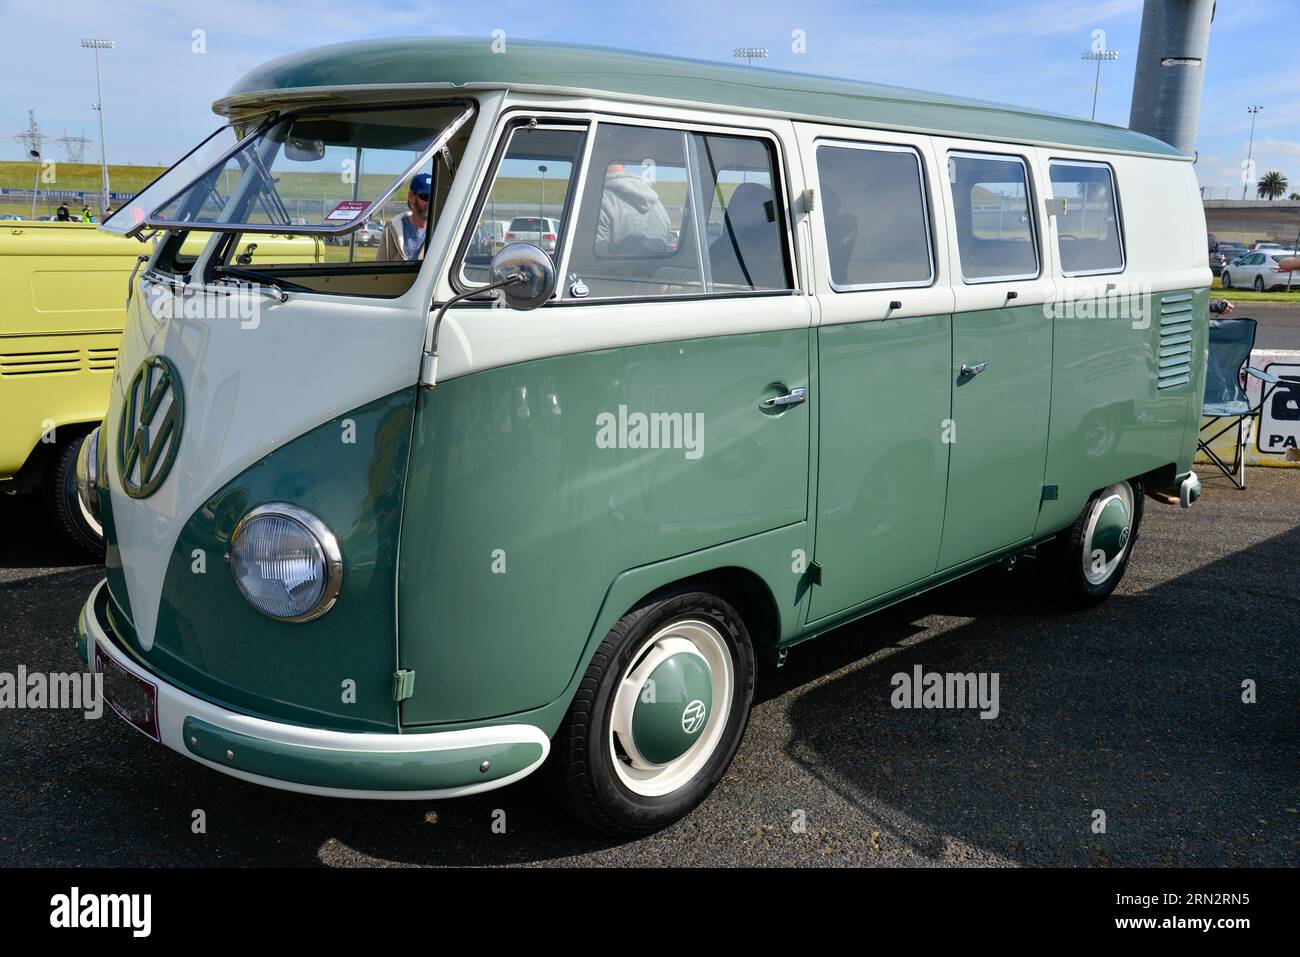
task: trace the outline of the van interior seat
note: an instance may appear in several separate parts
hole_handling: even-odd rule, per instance
[[[709,254],[713,279],[717,284],[756,289],[781,289],[787,286],[782,248],[782,231],[773,226],[777,221],[771,190],[757,183],[742,183],[735,189],[726,208],[722,235],[710,243]]]

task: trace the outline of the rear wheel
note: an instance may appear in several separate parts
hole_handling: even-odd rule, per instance
[[[86,509],[77,491],[76,472],[77,456],[87,436],[79,436],[58,448],[43,488],[48,510],[63,530],[68,539],[90,558],[102,561],[104,554],[103,534],[100,522]]]
[[[611,835],[632,836],[654,832],[680,819],[704,801],[728,767],[743,737],[753,696],[755,660],[748,632],[737,611],[723,599],[703,591],[685,591],[645,603],[621,618],[597,649],[563,724],[555,737],[547,771],[551,787],[565,807],[590,826]]]
[[[1083,606],[1099,603],[1112,593],[1124,576],[1137,536],[1142,515],[1143,487],[1139,480],[1118,483],[1093,494],[1072,526],[1058,534],[1055,540],[1040,547],[1061,596],[1069,605]]]
[[[1258,292],[1263,292],[1266,288],[1265,283],[1262,276],[1256,275],[1254,282],[1254,289]]]

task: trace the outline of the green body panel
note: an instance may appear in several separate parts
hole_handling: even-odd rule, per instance
[[[985,139],[1038,142],[1175,157],[1183,155],[1163,142],[1123,128],[973,100],[876,84],[583,46],[533,43],[510,38],[503,56],[487,37],[451,38],[424,37],[357,41],[291,54],[262,65],[240,79],[214,108],[220,113],[237,113],[277,99],[275,92],[337,86],[439,85],[445,87],[515,88],[529,85],[675,100],[715,108],[733,107],[796,116],[834,118],[875,126],[892,126]]]
[[[303,785],[357,790],[408,791],[444,789],[496,780],[521,771],[538,761],[543,755],[541,743],[524,742],[451,749],[407,752],[345,751],[274,742],[223,729],[190,715],[184,722],[184,738],[187,749],[199,758],[248,773]],[[481,771],[483,761],[489,761],[489,770]]]
[[[1171,464],[1179,476],[1191,469],[1204,386],[1209,291],[1204,288],[1153,295],[1146,317],[1077,318],[1055,317],[1050,425],[1044,483],[1058,486],[1057,499],[1043,502],[1035,534],[1041,537],[1071,525],[1090,497],[1097,490]],[[1192,293],[1195,317],[1192,337],[1191,382],[1165,389],[1156,387],[1160,344],[1159,301],[1163,298]]]
[[[532,724],[550,736],[559,728],[594,652],[616,622],[643,597],[668,584],[722,570],[728,572],[742,571],[761,583],[764,596],[769,600],[776,616],[776,640],[770,644],[759,644],[757,649],[773,662],[780,662],[780,647],[799,640],[810,582],[806,571],[796,572],[792,555],[797,551],[811,553],[810,523],[800,523],[663,561],[655,562],[624,572],[609,586],[593,623],[574,658],[572,674],[562,692],[546,704],[517,713],[496,715],[490,718],[452,721],[425,728],[404,725],[405,730],[446,731],[505,724]]]
[[[810,617],[815,620],[926,577],[935,572],[943,526],[950,446],[942,440],[945,419],[950,418],[951,316],[945,315],[833,325],[819,328],[819,427],[816,560],[823,568],[821,585],[813,589]]]
[[[958,313],[953,317],[952,412],[955,434],[951,449],[946,506],[939,567],[946,569],[1032,537],[1041,499],[1052,386],[1052,321],[1041,305],[1025,306]],[[975,365],[987,361],[987,368],[976,376],[959,376],[961,364]]]
[[[178,538],[166,572],[153,647],[145,651],[129,626],[113,619],[122,641],[145,666],[190,693],[247,714],[336,730],[394,730],[398,721],[392,690],[396,666],[395,569],[402,494],[410,438],[414,388],[375,401],[313,429],[270,454],[221,488],[193,515]],[[317,515],[337,536],[345,567],[341,593],[335,606],[318,620],[297,624],[278,621],[258,613],[239,593],[225,557],[234,524],[253,506],[275,501],[293,503]],[[343,702],[343,681],[356,682],[356,703]],[[206,573],[192,572],[195,549],[205,553]],[[345,419],[353,422],[355,442],[343,442]],[[116,597],[122,579],[110,569],[109,586]]]
[[[488,718],[543,706],[561,696],[585,663],[583,655],[611,582],[626,571],[807,521],[808,406],[795,406],[776,416],[758,408],[778,381],[793,387],[808,382],[810,330],[801,329],[650,344],[538,360],[452,379],[420,393],[403,529],[399,583],[400,667],[417,672],[416,694],[401,705],[404,725]],[[617,414],[622,405],[631,412],[700,414],[704,443],[698,459],[679,448],[602,448],[597,446],[598,416]],[[801,535],[796,543],[763,563],[782,583],[777,602],[793,607],[802,577],[792,571],[792,549],[808,547]],[[644,593],[618,608],[615,619]]]
[[[646,685],[653,681],[653,692],[642,689],[633,712],[632,735],[637,750],[649,761],[656,764],[665,764],[684,754],[699,738],[713,707],[710,670],[704,659],[696,654],[683,653],[674,655],[656,667]],[[701,717],[691,722],[688,730],[685,710],[697,702],[703,706]]]

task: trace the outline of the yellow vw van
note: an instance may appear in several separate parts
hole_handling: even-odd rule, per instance
[[[543,768],[558,798],[583,821],[608,833],[641,834],[672,823],[704,800],[729,766],[745,731],[760,659],[778,665],[803,641],[982,567],[1035,552],[1064,605],[1101,601],[1119,584],[1137,543],[1146,492],[1189,505],[1200,488],[1192,468],[1204,371],[1208,286],[1203,215],[1191,158],[1141,134],[1080,120],[889,87],[578,47],[416,37],[349,43],[287,56],[252,71],[215,105],[222,127],[102,227],[161,238],[136,284],[95,455],[82,458],[85,504],[104,525],[107,573],[78,616],[78,645],[120,714],[147,737],[218,772],[272,787],[339,797],[432,800],[502,787]],[[245,264],[234,253],[248,238],[279,231],[340,241],[394,200],[408,211],[386,219],[401,259]],[[534,219],[537,242],[510,242],[483,261],[485,225]],[[256,321],[236,321],[217,308],[234,296],[256,309]],[[184,251],[195,230],[212,237],[195,256]]]

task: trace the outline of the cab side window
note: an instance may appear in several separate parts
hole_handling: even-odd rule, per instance
[[[1063,275],[1070,276],[1122,272],[1125,264],[1117,201],[1112,170],[1108,165],[1099,163],[1052,161],[1049,167],[1053,196],[1066,201],[1066,212],[1056,217],[1058,245]]]
[[[569,289],[584,288],[592,298],[640,298],[782,290],[791,288],[784,219],[773,185],[775,158],[771,145],[757,138],[696,133],[671,129],[602,123],[597,132],[574,230],[566,283]]]
[[[966,283],[1035,278],[1039,275],[1039,260],[1026,165],[1019,157],[984,154],[950,153],[948,161],[949,181],[953,204],[962,277]]]
[[[832,286],[837,291],[868,288],[928,285],[934,278],[933,255],[920,156],[910,147],[820,144],[817,149],[817,166]]]
[[[461,255],[460,281],[465,287],[487,284],[490,261],[498,250],[509,242],[528,242],[539,246],[554,258],[559,247],[586,135],[586,127],[530,126],[520,125],[512,130],[488,191],[481,201],[479,210]]]

